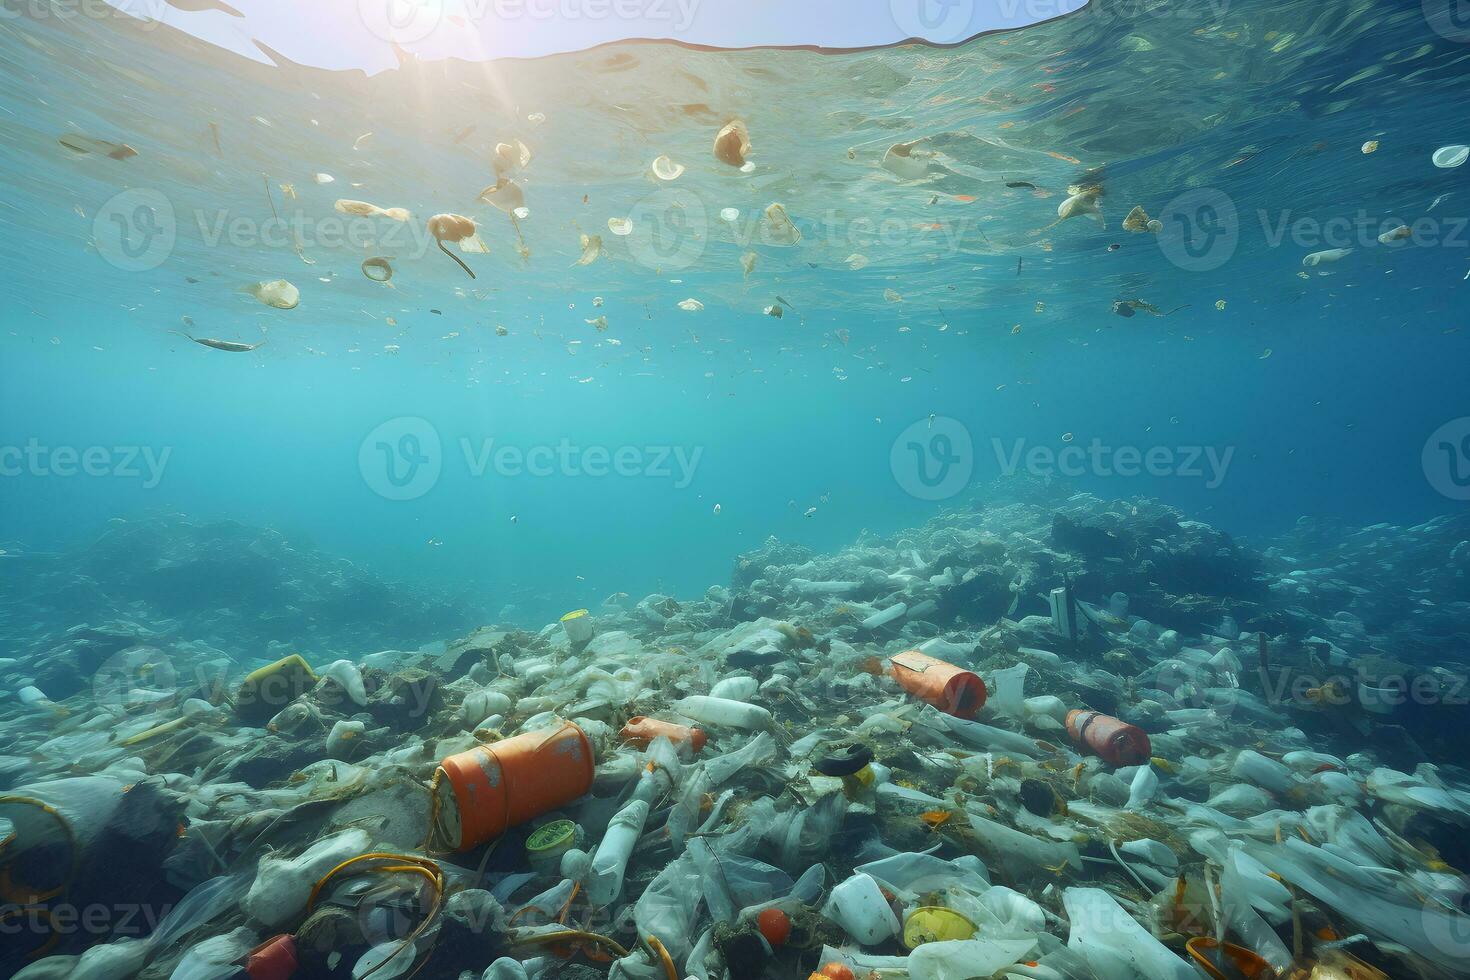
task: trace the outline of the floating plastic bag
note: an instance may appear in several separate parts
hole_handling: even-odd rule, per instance
[[[1128,915],[1106,891],[1094,888],[1068,888],[1063,895],[1064,906],[1071,925],[1068,946],[1082,954],[1098,980],[1198,980],[1198,974]]]
[[[970,980],[977,977],[988,977],[1006,967],[1022,961],[1036,946],[1036,940],[977,940],[973,939],[925,943],[914,950],[907,958],[910,980]]]

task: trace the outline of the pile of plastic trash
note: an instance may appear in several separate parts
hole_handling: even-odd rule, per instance
[[[437,648],[323,662],[304,651],[238,675],[227,658],[170,659],[167,643],[141,641],[111,652],[104,668],[116,680],[53,698],[34,685],[30,659],[9,668],[23,683],[0,706],[0,876],[5,972],[35,978],[375,978],[422,976],[682,978],[1164,978],[1466,976],[1470,955],[1464,828],[1470,821],[1470,775],[1386,709],[1386,676],[1351,679],[1371,647],[1331,630],[1303,599],[1280,602],[1282,551],[1257,554],[1156,504],[1079,499],[949,511],[920,528],[821,556],[773,540],[740,560],[730,583],[694,600],[620,595],[533,632],[487,627]],[[1415,672],[1414,711],[1450,692],[1454,670]]]

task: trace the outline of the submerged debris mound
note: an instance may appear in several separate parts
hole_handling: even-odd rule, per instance
[[[942,512],[920,528],[861,538],[833,555],[772,539],[737,560],[729,583],[692,598],[615,596],[532,631],[489,625],[418,650],[311,647],[273,658],[210,617],[217,600],[168,601],[181,584],[221,583],[255,617],[304,588],[322,611],[341,582],[272,533],[173,521],[117,527],[89,550],[53,558],[5,608],[44,598],[50,608],[127,609],[136,618],[81,628],[8,659],[16,690],[0,701],[0,869],[22,942],[5,946],[0,965],[19,977],[402,976],[778,978],[1170,977],[1461,976],[1470,918],[1454,898],[1469,861],[1470,775],[1459,763],[1467,709],[1448,692],[1467,672],[1452,623],[1464,621],[1468,525],[1462,519],[1348,532],[1307,522],[1259,551],[1151,500],[1110,501],[1043,490]],[[53,928],[70,907],[125,900],[171,909],[138,934],[80,935]],[[1425,594],[1394,600],[1386,557],[1424,571]],[[363,585],[384,631],[408,614]],[[63,684],[109,667],[113,681]],[[207,628],[209,644],[179,638]]]

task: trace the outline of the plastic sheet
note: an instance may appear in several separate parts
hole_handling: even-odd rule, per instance
[[[1121,908],[1111,896],[1097,888],[1068,888],[1063,895],[1064,906],[1071,925],[1068,946],[1082,954],[1098,980],[1199,980],[1194,970],[1165,947]]]

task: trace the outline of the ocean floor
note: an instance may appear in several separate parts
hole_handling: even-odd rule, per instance
[[[0,894],[6,904],[0,971],[22,978],[402,977],[859,978],[1449,977],[1469,975],[1470,773],[1462,762],[1469,701],[1470,517],[1352,529],[1305,520],[1281,539],[1245,543],[1150,499],[1111,501],[1018,483],[897,534],[868,533],[833,555],[770,539],[701,596],[620,595],[534,630],[496,623],[472,602],[391,585],[267,530],[169,517],[114,525],[84,549],[45,556],[7,547],[0,598],[7,686],[0,694]]]

